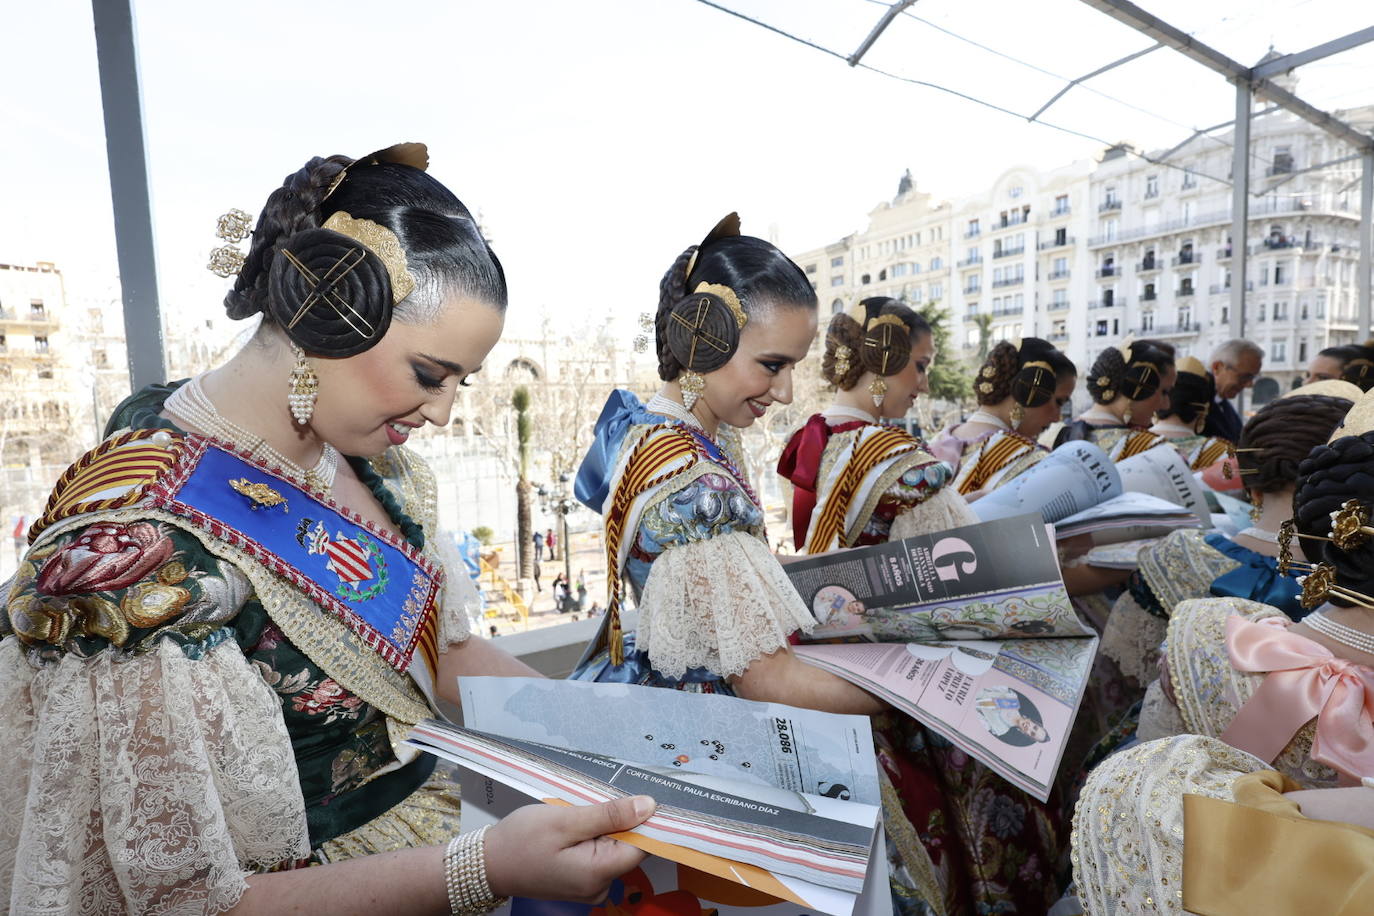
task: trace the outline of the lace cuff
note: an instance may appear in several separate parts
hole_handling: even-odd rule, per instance
[[[680,678],[691,668],[705,668],[722,678],[741,675],[754,660],[787,645],[789,635],[799,629],[810,630],[816,624],[778,562],[761,540],[738,530],[667,549],[651,567],[640,602],[641,616],[636,638],[638,647],[646,651],[655,670],[670,678]]]
[[[913,506],[900,514],[893,520],[890,532],[890,540],[899,540],[917,535],[934,533],[963,526],[977,524],[978,520],[963,497],[952,487],[944,487],[924,501]]]
[[[232,641],[221,643],[194,661],[169,639],[149,653],[133,657],[107,650],[89,658],[70,656],[35,667],[13,637],[0,642],[0,743],[6,750],[8,764],[0,788],[0,886],[12,887],[12,914],[133,912],[144,914],[219,912],[231,908],[246,890],[245,873],[308,857],[309,849],[302,793],[292,749],[278,701]]]
[[[1155,676],[1160,656],[1160,647],[1167,636],[1167,618],[1156,617],[1143,608],[1130,591],[1117,598],[1105,625],[1100,646],[1101,653],[1118,664],[1123,675],[1134,680],[1136,684],[1147,684]]]
[[[438,647],[440,652],[446,652],[450,646],[463,643],[471,636],[471,615],[480,612],[482,605],[480,595],[469,573],[467,564],[454,546],[448,531],[440,530],[433,536],[434,551],[445,571],[445,583],[438,613]]]

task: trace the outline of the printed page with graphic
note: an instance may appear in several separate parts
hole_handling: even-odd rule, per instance
[[[1089,442],[1076,440],[1064,444],[1028,470],[969,505],[973,513],[984,522],[1035,512],[1040,513],[1045,522],[1053,523],[1122,493],[1122,482],[1116,466],[1101,448]]]

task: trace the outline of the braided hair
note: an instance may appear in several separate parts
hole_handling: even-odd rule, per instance
[[[1047,341],[1033,337],[1022,338],[1019,347],[1007,341],[998,342],[990,351],[978,373],[974,388],[977,401],[981,406],[995,406],[1011,396],[1021,407],[1038,407],[1052,399],[1059,383],[1077,374],[1076,366],[1069,358]],[[1045,372],[1041,366],[1031,366],[1030,363],[1047,363],[1053,371]]]
[[[1313,449],[1323,444],[1340,424],[1352,406],[1352,402],[1343,398],[1312,394],[1293,395],[1275,400],[1260,409],[1245,425],[1238,444],[1236,459],[1246,488],[1263,492],[1276,492],[1294,484],[1302,473],[1300,467]]]
[[[843,391],[852,390],[867,370],[861,358],[864,338],[864,328],[862,323],[846,312],[840,312],[833,317],[827,329],[821,367],[823,378],[837,389]],[[925,318],[900,301],[889,297],[872,297],[859,303],[874,317],[889,315],[897,317],[908,330],[910,344],[913,349],[924,337],[932,333],[931,326]],[[839,347],[848,347],[848,354],[844,359],[839,358]]]
[[[1133,401],[1146,400],[1158,390],[1163,376],[1174,364],[1173,349],[1148,340],[1139,340],[1130,344],[1128,361],[1118,347],[1109,347],[1101,352],[1089,371],[1087,389],[1094,402],[1100,405],[1109,404],[1123,394]]]
[[[504,271],[466,206],[446,187],[418,167],[389,161],[349,169],[353,159],[338,155],[310,160],[268,197],[254,230],[250,249],[224,304],[229,318],[239,319],[263,312],[265,321],[287,328],[288,335],[308,351],[328,355],[351,355],[335,350],[320,307],[301,313],[310,289],[302,286],[300,271],[287,269],[288,260],[326,270],[353,241],[321,227],[336,211],[379,224],[394,233],[404,253],[408,272],[416,283],[413,292],[392,307],[390,278],[379,257],[364,250],[360,265],[343,278],[342,291],[355,309],[378,320],[383,330],[392,317],[413,323],[433,320],[448,295],[468,295],[503,311],[508,301]],[[375,344],[374,339],[352,352]]]
[[[803,270],[771,243],[755,237],[740,235],[727,235],[719,238],[708,237],[702,246],[693,245],[678,255],[660,282],[660,297],[655,319],[655,333],[659,377],[666,382],[676,379],[685,367],[670,345],[670,317],[674,308],[702,282],[730,287],[738,298],[746,315],[755,315],[768,305],[817,310],[817,298]]]
[[[1374,594],[1374,539],[1347,550],[1338,548],[1334,542],[1314,539],[1331,537],[1332,515],[1349,499],[1365,504],[1374,503],[1374,430],[1359,435],[1342,437],[1327,445],[1318,445],[1300,465],[1298,486],[1294,499],[1294,524],[1299,533],[1311,536],[1297,539],[1303,552],[1312,563],[1326,562],[1334,568],[1336,585],[1368,595]],[[1327,598],[1334,604],[1348,607],[1354,603],[1333,594]]]

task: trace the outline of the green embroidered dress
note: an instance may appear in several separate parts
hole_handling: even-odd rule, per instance
[[[430,705],[412,681],[388,665],[355,634],[249,552],[149,502],[135,486],[122,502],[98,491],[63,517],[57,496],[10,586],[0,622],[0,738],[8,752],[0,790],[0,886],[12,888],[13,913],[217,912],[234,905],[246,887],[243,874],[444,841],[458,831],[458,794],[432,780],[433,759],[397,745],[409,724],[430,713]],[[433,476],[414,455],[395,447],[377,460],[349,460],[411,544],[437,564],[442,562],[425,538],[434,508]],[[141,441],[152,450],[182,440],[182,432],[157,415],[172,386],[152,386],[123,403],[110,423],[110,438],[136,430],[166,430]],[[478,597],[462,573],[445,586],[438,605],[437,644],[441,650],[468,637],[467,613]],[[82,469],[92,477],[88,455],[61,482]]]

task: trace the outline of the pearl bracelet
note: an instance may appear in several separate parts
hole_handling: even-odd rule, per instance
[[[448,843],[444,858],[445,879],[449,902],[453,916],[481,916],[492,911],[506,902],[507,898],[496,898],[492,893],[487,880],[484,841],[489,825],[472,832],[456,836]]]

